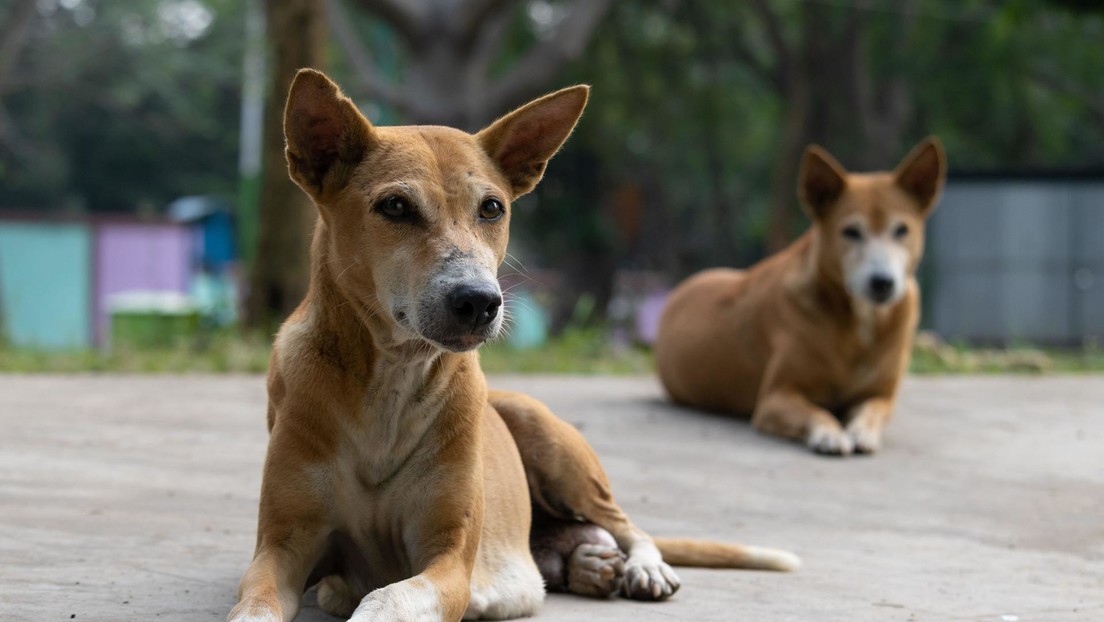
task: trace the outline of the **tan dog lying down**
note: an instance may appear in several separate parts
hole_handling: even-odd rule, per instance
[[[443,127],[373,127],[324,74],[302,69],[291,88],[284,120],[290,175],[318,206],[320,217],[313,240],[309,295],[281,328],[273,351],[268,382],[270,442],[263,475],[256,549],[229,620],[240,622],[293,620],[305,589],[317,583],[320,606],[334,615],[372,622],[399,622],[512,618],[535,614],[547,588],[599,597],[619,591],[633,599],[662,600],[679,589],[677,577],[661,556],[676,564],[774,569],[794,568],[797,559],[782,551],[681,540],[654,540],[633,525],[615,502],[598,459],[579,433],[531,397],[487,391],[475,348],[500,332],[502,295],[495,275],[507,247],[511,200],[531,191],[583,112],[589,89],[578,85],[538,99],[474,135]]]
[[[935,206],[945,178],[945,157],[939,142],[932,137],[919,144],[892,173],[850,174],[825,151],[815,145],[806,150],[799,175],[799,198],[814,222],[810,229],[788,248],[746,270],[712,269],[693,276],[673,291],[661,320],[655,355],[660,378],[674,401],[701,408],[750,415],[753,426],[762,432],[804,441],[817,452],[837,454],[878,450],[884,425],[891,415],[899,382],[906,370],[919,314],[919,293],[914,274],[922,255],[925,221]]]

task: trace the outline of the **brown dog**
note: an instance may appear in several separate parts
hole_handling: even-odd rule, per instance
[[[488,393],[475,348],[500,331],[502,296],[495,274],[506,250],[511,201],[532,190],[583,112],[588,87],[571,87],[531,102],[475,135],[444,127],[373,127],[329,79],[314,70],[301,70],[291,89],[284,119],[290,175],[320,209],[312,246],[312,279],[308,296],[278,332],[268,382],[270,442],[263,475],[256,551],[229,619],[236,622],[293,620],[305,588],[317,584],[320,605],[329,613],[362,621],[410,622],[529,616],[537,611],[547,587],[603,597],[619,590],[633,598],[658,601],[677,591],[679,582],[659,551],[676,564],[789,569],[798,562],[781,551],[687,541],[656,541],[634,526],[614,501],[605,473],[581,435],[532,398],[516,394]]]
[[[814,222],[810,230],[788,248],[745,271],[714,269],[698,274],[675,288],[662,317],[655,351],[659,376],[673,400],[687,405],[750,416],[756,430],[804,441],[815,451],[832,454],[876,451],[880,446],[883,428],[892,412],[899,381],[906,370],[919,313],[919,293],[914,274],[922,255],[925,220],[935,207],[945,178],[946,160],[940,142],[930,137],[917,146],[892,173],[849,174],[825,150],[813,145],[805,153],[799,176],[799,198]]]

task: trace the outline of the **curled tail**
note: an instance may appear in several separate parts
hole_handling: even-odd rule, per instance
[[[795,554],[783,550],[752,546],[729,544],[701,540],[666,538],[654,538],[654,542],[661,553],[665,562],[673,566],[690,567],[748,569],[783,571],[793,571],[798,569],[802,563]]]

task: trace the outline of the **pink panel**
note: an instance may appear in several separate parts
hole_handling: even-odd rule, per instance
[[[193,241],[193,235],[188,227],[170,224],[104,223],[97,227],[95,287],[95,338],[97,344],[103,344],[109,327],[108,298],[115,293],[134,290],[154,290],[186,293],[189,287]]]

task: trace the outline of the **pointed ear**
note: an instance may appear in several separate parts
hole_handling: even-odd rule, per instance
[[[495,162],[510,182],[515,198],[530,192],[540,180],[550,159],[567,139],[580,117],[588,99],[589,86],[579,85],[560,90],[533,101],[501,118],[475,135],[482,147]]]
[[[326,75],[313,69],[300,69],[291,85],[284,115],[285,151],[291,178],[313,198],[339,190],[344,187],[356,165],[360,162],[373,139],[373,128],[356,107]]]
[[[817,219],[824,217],[833,204],[840,198],[846,186],[846,170],[823,148],[815,144],[807,147],[802,158],[798,180],[798,193],[800,201],[812,218]]]
[[[922,213],[927,214],[935,205],[945,181],[947,166],[945,152],[938,138],[930,136],[919,143],[900,163],[894,173],[896,184],[919,202]]]

